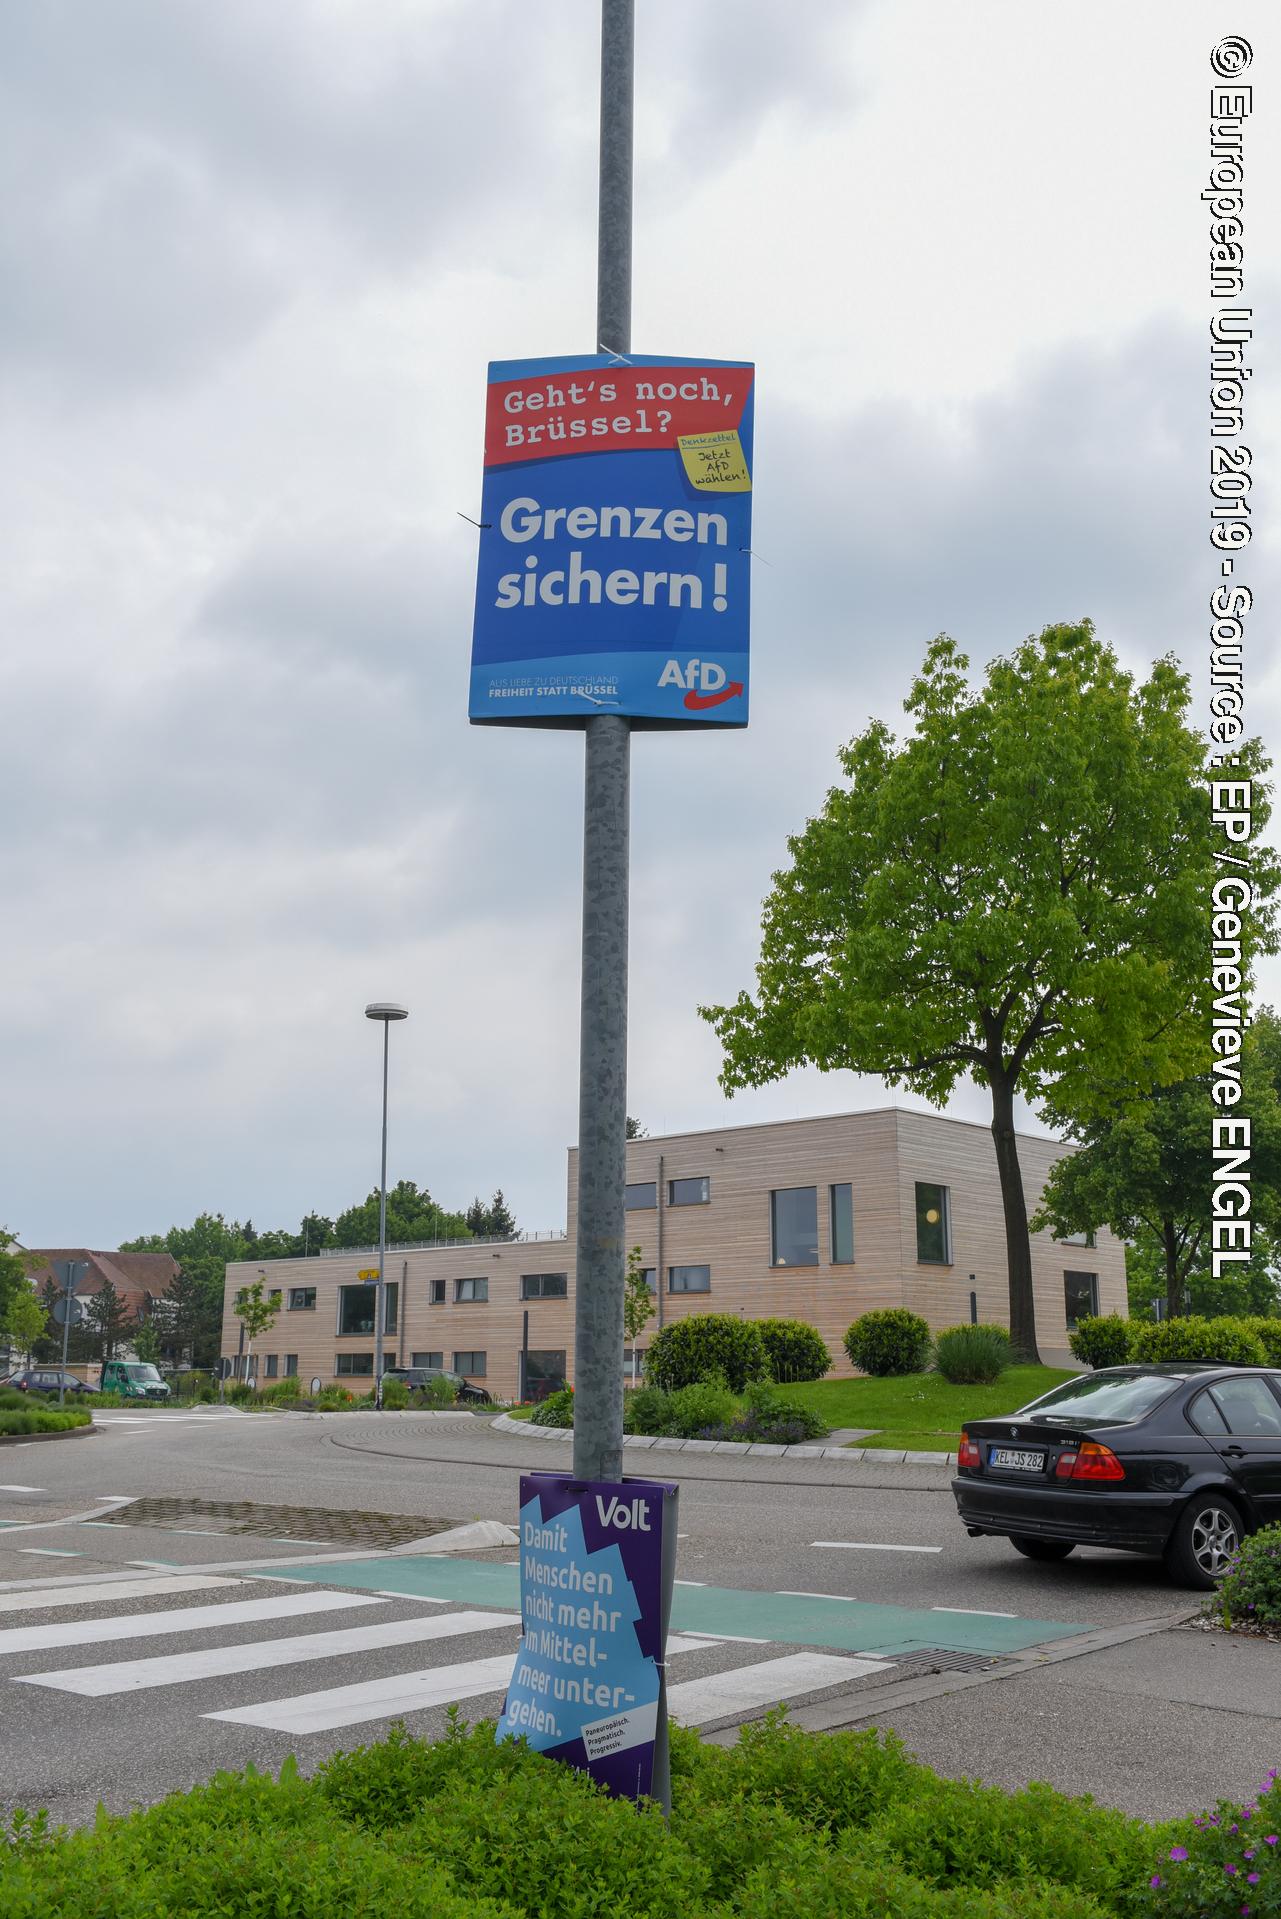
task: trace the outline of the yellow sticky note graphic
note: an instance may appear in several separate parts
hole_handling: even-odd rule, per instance
[[[720,492],[751,491],[751,478],[739,435],[735,428],[702,434],[679,435],[677,441],[686,475],[693,486],[701,490]]]

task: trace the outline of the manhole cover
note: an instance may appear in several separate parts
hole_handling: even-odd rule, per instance
[[[447,1519],[432,1519],[376,1512],[267,1505],[244,1501],[215,1501],[193,1498],[141,1498],[103,1518],[106,1524],[251,1536],[323,1544],[392,1547],[444,1531],[458,1522]]]

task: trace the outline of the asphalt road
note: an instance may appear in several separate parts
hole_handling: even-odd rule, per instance
[[[478,1418],[241,1416],[213,1410],[185,1417],[165,1411],[110,1415],[90,1438],[0,1447],[0,1802],[47,1806],[66,1821],[152,1799],[228,1765],[276,1766],[292,1750],[310,1767],[330,1751],[381,1736],[393,1714],[427,1737],[441,1731],[447,1698],[463,1695],[471,1717],[496,1710],[517,1638],[512,1548],[447,1561],[413,1548],[414,1524],[393,1528],[401,1551],[386,1559],[384,1514],[422,1523],[515,1520],[520,1472],[566,1469],[569,1448],[496,1434]],[[1001,1542],[970,1540],[956,1519],[945,1470],[638,1451],[627,1471],[680,1483],[677,1649],[670,1671],[687,1719],[715,1738],[780,1697],[802,1724],[890,1724],[931,1764],[1013,1785],[1040,1776],[1153,1816],[1252,1791],[1281,1753],[1281,1648],[1214,1638],[1180,1625],[1198,1610],[1197,1596],[1170,1587],[1159,1564],[1084,1549],[1052,1568],[1026,1562]],[[308,1517],[248,1518],[143,1505],[163,1499],[305,1509]],[[241,1534],[240,1523],[282,1525],[281,1533]]]

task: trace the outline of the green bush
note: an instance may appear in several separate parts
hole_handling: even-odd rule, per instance
[[[540,1426],[563,1428],[572,1428],[574,1421],[573,1413],[574,1399],[572,1387],[566,1386],[551,1393],[537,1405],[531,1417],[531,1423]]]
[[[769,1369],[765,1346],[756,1323],[726,1314],[690,1314],[656,1331],[646,1354],[646,1378],[649,1383],[671,1393],[719,1373],[732,1392],[741,1393],[750,1381],[768,1377]]]
[[[844,1337],[845,1349],[852,1363],[863,1372],[878,1377],[907,1374],[924,1371],[929,1357],[931,1340],[928,1324],[923,1318],[902,1308],[875,1309],[864,1314],[849,1327]]]
[[[27,1394],[15,1388],[0,1387],[0,1409],[22,1410],[27,1408],[30,1402]]]
[[[670,1436],[674,1431],[673,1421],[674,1415],[671,1396],[657,1387],[645,1385],[624,1393],[624,1432],[650,1436]]]
[[[935,1344],[935,1357],[938,1371],[953,1384],[994,1383],[1013,1362],[1013,1352],[1008,1332],[997,1324],[960,1324],[938,1334]]]
[[[301,1395],[301,1382],[296,1375],[289,1375],[272,1381],[263,1388],[258,1398],[269,1403],[297,1400]]]
[[[1281,1368],[1281,1317],[1256,1317],[1245,1318],[1241,1323],[1257,1337],[1264,1351],[1266,1361],[1269,1366]]]
[[[1141,1911],[1165,1919],[1238,1919],[1242,1913],[1257,1916],[1281,1914],[1281,1784],[1274,1771],[1261,1784],[1256,1798],[1244,1806],[1221,1800],[1214,1812],[1168,1824],[1163,1830]]]
[[[407,1409],[409,1404],[409,1388],[404,1381],[396,1379],[383,1379],[382,1384],[382,1405],[385,1410],[396,1411]]]
[[[1238,1624],[1281,1627],[1281,1524],[1271,1524],[1244,1538],[1230,1567],[1207,1603],[1208,1609],[1226,1625]]]
[[[69,1430],[91,1424],[91,1413],[82,1409],[68,1407],[62,1411],[27,1406],[20,1410],[0,1410],[0,1436],[35,1435]]]
[[[1135,1327],[1127,1317],[1115,1313],[1107,1316],[1091,1316],[1083,1318],[1069,1337],[1068,1343],[1074,1356],[1093,1370],[1123,1365],[1129,1360]]]
[[[764,1346],[770,1374],[776,1383],[801,1383],[820,1379],[831,1369],[832,1357],[820,1333],[806,1322],[787,1318],[766,1318],[755,1322]]]
[[[450,1381],[442,1376],[435,1376],[422,1385],[414,1388],[410,1396],[410,1407],[414,1410],[442,1410],[455,1404],[458,1390]]]
[[[735,1398],[721,1376],[715,1375],[680,1388],[671,1395],[671,1430],[675,1436],[688,1439],[705,1436],[705,1429],[723,1426],[733,1419],[737,1410]]]
[[[243,1404],[257,1399],[258,1395],[254,1385],[242,1379],[233,1379],[226,1382],[224,1388],[224,1398],[227,1403],[236,1404]]]
[[[356,1405],[356,1396],[349,1390],[337,1384],[330,1384],[323,1387],[312,1403],[317,1411],[345,1411]]]
[[[1227,1316],[1211,1319],[1195,1316],[1184,1316],[1150,1323],[1140,1323],[1135,1328],[1131,1348],[1131,1358],[1138,1363],[1174,1362],[1187,1360],[1260,1365],[1266,1363],[1263,1345],[1244,1320]]]

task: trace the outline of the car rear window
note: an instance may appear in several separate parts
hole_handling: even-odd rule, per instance
[[[1022,1410],[1033,1418],[1082,1426],[1095,1426],[1129,1423],[1144,1417],[1182,1381],[1168,1376],[1095,1374],[1071,1381],[1053,1390]]]

